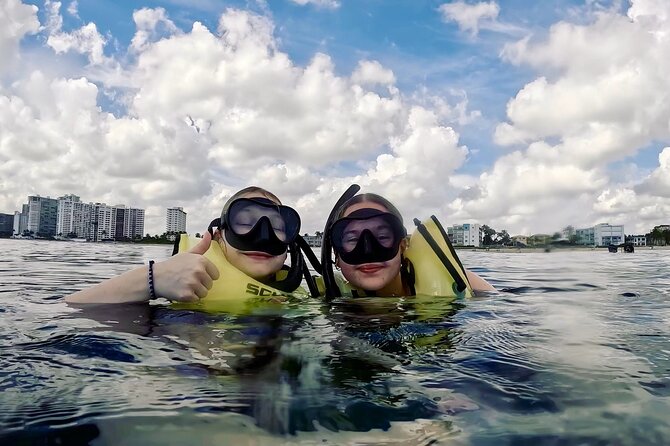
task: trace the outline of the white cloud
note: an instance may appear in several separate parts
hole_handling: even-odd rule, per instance
[[[78,11],[78,1],[74,0],[69,3],[67,10],[68,13],[73,16],[79,18]]]
[[[63,21],[60,11],[61,3],[45,0],[45,7],[47,10],[47,23],[45,27],[48,33],[47,44],[50,47],[58,54],[73,51],[87,56],[90,64],[95,65],[99,65],[111,62],[104,54],[104,48],[107,42],[105,38],[99,33],[95,24],[91,22],[70,33],[62,31]]]
[[[479,2],[473,5],[465,3],[463,0],[450,3],[446,3],[440,6],[439,9],[443,16],[443,21],[455,21],[461,30],[470,32],[475,35],[479,32],[480,22],[485,21],[494,21],[498,16],[500,9],[496,2]]]
[[[359,62],[358,66],[352,75],[352,81],[357,84],[364,85],[372,85],[376,84],[387,85],[394,85],[396,80],[392,71],[383,67],[379,62],[364,60]]]
[[[26,35],[36,33],[39,29],[39,22],[37,18],[37,7],[33,5],[26,5],[17,0],[4,0],[0,5],[0,60],[3,62],[0,65],[0,75],[12,68],[18,56],[19,43]]]
[[[492,169],[481,176],[478,192],[473,200],[457,200],[451,204],[458,215],[487,219],[521,229],[546,226],[557,229],[566,224],[589,225],[603,221],[618,222],[641,231],[655,219],[663,219],[662,210],[667,209],[670,184],[666,181],[668,155],[663,152],[659,158],[659,168],[638,185],[609,174],[606,167],[610,162],[623,160],[655,141],[670,140],[670,108],[665,92],[670,90],[670,79],[666,74],[670,68],[670,45],[668,3],[648,0],[634,0],[626,17],[612,10],[599,11],[592,23],[579,25],[563,22],[553,25],[545,39],[524,38],[503,48],[502,57],[511,63],[531,67],[537,71],[538,77],[523,87],[507,104],[507,122],[500,123],[495,130],[495,141],[504,146],[513,146],[516,151],[497,160]]]
[[[138,51],[144,49],[148,42],[161,36],[170,35],[178,32],[177,28],[171,20],[167,16],[165,9],[161,8],[144,8],[134,11],[133,18],[136,25],[136,32],[131,42],[131,49]]]
[[[134,56],[122,68],[122,75],[129,80],[122,97],[128,113],[115,116],[102,111],[98,99],[103,89],[117,86],[108,83],[119,68],[105,59],[103,39],[85,38],[83,30],[91,30],[89,37],[98,36],[94,23],[73,32],[63,31],[56,5],[52,5],[51,26],[45,30],[56,59],[66,51],[86,52],[90,58],[88,67],[100,65],[97,85],[87,78],[51,78],[36,69],[30,77],[16,82],[0,95],[0,158],[7,187],[0,196],[0,205],[17,209],[28,193],[52,194],[79,193],[83,199],[146,207],[149,232],[162,231],[165,206],[182,205],[189,213],[189,228],[201,232],[212,217],[218,214],[226,196],[251,182],[271,189],[289,204],[296,205],[304,216],[306,230],[320,229],[334,197],[355,180],[398,201],[400,207],[422,216],[421,197],[439,207],[450,190],[449,183],[440,182],[464,163],[468,150],[458,143],[459,135],[443,123],[443,111],[429,104],[415,105],[396,89],[394,73],[377,62],[362,61],[351,75],[339,76],[329,55],[317,54],[304,66],[299,66],[277,48],[273,23],[267,18],[231,8],[222,14],[216,34],[197,22],[188,33],[178,30],[162,10],[139,10],[134,17],[139,33],[127,51]],[[338,165],[343,162],[352,165],[343,173]],[[167,33],[155,35],[157,24]],[[442,101],[444,109],[457,109]],[[370,89],[381,85],[385,91]]]
[[[665,147],[659,155],[659,167],[656,169],[635,188],[638,193],[657,197],[670,198],[670,147]]]
[[[342,73],[328,54],[318,53],[301,65],[281,50],[270,18],[235,9],[225,10],[213,31],[197,21],[190,29],[180,30],[161,8],[135,11],[137,32],[127,51],[105,56],[107,36],[103,38],[93,22],[73,31],[64,29],[58,3],[48,2],[43,36],[53,52],[40,60],[40,67],[9,68],[0,80],[0,205],[4,212],[18,209],[29,193],[51,194],[78,193],[83,199],[146,207],[148,232],[163,231],[165,206],[183,206],[189,214],[189,230],[200,233],[234,190],[254,183],[270,189],[301,212],[305,231],[321,229],[330,206],[352,181],[395,201],[408,218],[438,214],[448,224],[468,220],[518,232],[550,232],[566,225],[584,226],[604,221],[642,228],[668,215],[670,148],[661,152],[658,168],[639,181],[610,176],[606,163],[625,159],[650,143],[670,139],[668,88],[668,40],[663,13],[651,14],[653,2],[635,1],[629,12],[631,19],[607,10],[589,25],[556,24],[544,40],[523,39],[503,51],[506,61],[536,70],[538,75],[508,102],[507,119],[496,128],[496,141],[512,147],[481,175],[459,173],[476,147],[466,147],[452,124],[465,125],[481,117],[478,111],[469,110],[467,92],[451,91],[441,95],[425,86],[408,93],[400,91],[393,71],[374,60],[364,59],[350,72]],[[15,60],[22,36],[39,30],[34,8],[14,8],[23,12],[6,23],[22,24],[11,37],[0,41]],[[85,65],[55,76],[45,68],[65,61]],[[88,62],[67,55],[71,52],[87,55]],[[105,112],[111,99],[116,114]]]
[[[523,32],[523,29],[517,26],[498,21],[500,10],[499,4],[494,1],[486,2],[479,2],[472,4],[460,0],[443,4],[439,6],[438,10],[441,14],[444,22],[456,22],[460,30],[468,33],[472,36],[476,36],[481,29],[508,34],[517,34]]]
[[[303,5],[312,4],[318,7],[322,7],[326,8],[333,9],[339,8],[340,4],[339,0],[290,0],[296,4]]]

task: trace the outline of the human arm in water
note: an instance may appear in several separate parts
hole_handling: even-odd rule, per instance
[[[474,292],[485,291],[495,291],[494,287],[484,279],[475,273],[466,269],[465,271],[468,280]]]
[[[153,268],[155,293],[159,297],[164,297],[173,301],[192,302],[206,296],[208,291],[212,287],[213,281],[219,278],[219,272],[215,265],[203,255],[209,247],[211,242],[211,235],[206,231],[204,238],[192,249],[188,252],[178,254],[160,262],[155,262]],[[142,302],[150,300],[150,294],[148,286],[148,266],[143,266],[104,281],[92,287],[77,292],[65,298],[67,303],[121,303]]]

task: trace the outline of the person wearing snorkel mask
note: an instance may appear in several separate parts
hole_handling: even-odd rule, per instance
[[[295,210],[282,204],[275,195],[259,187],[252,186],[241,190],[232,196],[224,206],[221,217],[213,222],[202,240],[188,252],[179,253],[163,261],[150,262],[149,266],[138,268],[66,297],[68,303],[122,303],[147,301],[154,297],[162,297],[179,302],[194,302],[205,297],[213,282],[219,278],[219,272],[216,266],[203,255],[209,248],[212,242],[219,244],[228,262],[244,274],[264,283],[275,281],[277,273],[282,269],[287,258],[288,247],[295,242],[300,230],[300,218]]]
[[[366,291],[366,295],[389,296],[408,296],[414,294],[403,254],[408,247],[407,232],[403,224],[402,216],[396,207],[381,195],[369,193],[354,196],[343,203],[334,215],[334,219],[328,230],[330,239],[335,256],[335,264],[340,270],[345,279],[355,288]],[[493,286],[473,272],[465,270],[472,291],[495,291]]]

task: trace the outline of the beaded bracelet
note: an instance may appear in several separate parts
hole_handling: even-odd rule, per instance
[[[148,276],[148,280],[150,299],[156,299],[157,297],[155,291],[154,285],[154,281],[153,266],[155,262],[152,260],[149,261]]]

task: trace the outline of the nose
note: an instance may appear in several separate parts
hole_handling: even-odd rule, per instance
[[[270,221],[266,216],[262,217],[259,223],[260,223],[259,240],[269,240],[270,238],[270,231],[272,231],[272,229]]]
[[[366,254],[372,254],[374,250],[374,247],[372,241],[373,236],[369,230],[365,230],[363,234],[362,240],[363,242],[363,252]]]

